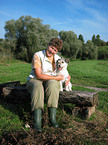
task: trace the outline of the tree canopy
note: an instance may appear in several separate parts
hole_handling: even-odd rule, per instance
[[[84,39],[81,33],[78,38],[78,39],[82,41],[82,43],[84,43]]]
[[[13,56],[18,59],[26,61],[31,62],[32,58],[34,53],[41,50],[46,49],[47,46],[49,42],[52,38],[58,37],[62,39],[63,41],[63,49],[61,50],[61,54],[73,60],[80,58],[81,59],[97,59],[98,57],[98,52],[99,54],[99,59],[103,58],[105,55],[105,60],[107,56],[107,55],[104,54],[108,51],[108,42],[106,42],[100,39],[100,35],[95,36],[95,33],[92,37],[92,41],[90,40],[89,40],[85,43],[83,36],[80,33],[79,37],[72,31],[63,31],[57,32],[59,31],[50,28],[50,25],[45,25],[41,22],[43,22],[43,20],[39,18],[33,18],[30,16],[22,16],[17,20],[13,20],[6,21],[5,30],[6,32],[5,37],[5,41],[3,40],[0,41],[0,45],[2,46],[1,51],[12,53]],[[105,47],[104,48],[102,52],[101,50],[101,46],[107,46]],[[97,51],[98,47],[100,48],[99,51]],[[101,51],[102,53],[104,55],[101,55]]]
[[[76,59],[78,53],[81,48],[82,44],[80,40],[77,39],[77,35],[72,31],[60,31],[59,34],[60,37],[63,41],[63,45],[62,54],[71,58],[72,59]]]
[[[16,48],[15,53],[17,58],[23,59],[29,61],[31,61],[32,57],[35,51],[42,50],[42,49],[46,48],[46,47],[48,43],[51,38],[58,37],[58,33],[57,30],[50,29],[50,26],[48,25],[44,25],[42,24],[42,20],[39,18],[33,18],[30,16],[22,16],[17,20],[11,20],[6,22],[5,29],[6,31],[5,38],[9,40],[15,40],[16,42]]]

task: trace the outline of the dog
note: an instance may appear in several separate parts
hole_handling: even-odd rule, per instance
[[[60,81],[60,91],[72,91],[72,85],[70,81],[69,82],[69,84],[67,85],[65,85],[65,81],[67,81],[68,79],[69,74],[67,68],[69,61],[70,60],[66,59],[64,61],[63,57],[62,59],[58,59],[56,63],[56,72],[57,74],[61,74],[64,75],[64,79]]]

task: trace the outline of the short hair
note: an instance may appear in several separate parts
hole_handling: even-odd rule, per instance
[[[58,52],[59,51],[62,49],[63,45],[63,41],[61,39],[57,38],[52,38],[49,43],[49,45],[51,45],[57,48]]]

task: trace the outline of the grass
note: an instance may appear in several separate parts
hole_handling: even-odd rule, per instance
[[[1,102],[0,104],[3,104],[1,105],[0,106],[0,128],[1,132],[9,131],[13,129],[13,128],[17,130],[22,128],[22,120],[21,122],[18,115],[14,113],[9,110],[9,106],[7,109],[7,104],[4,105],[6,106],[2,106],[4,103],[5,102]],[[0,101],[2,101],[1,98]]]
[[[0,76],[1,80],[0,78],[0,83],[3,83],[13,81],[20,81],[22,83],[26,83],[27,77],[31,70],[31,65],[28,63],[27,63],[20,61],[15,60],[9,63],[1,63],[0,66]]]
[[[60,123],[60,128],[57,129],[51,128],[47,125],[49,124],[48,119],[48,114],[46,104],[43,113],[43,134],[34,134],[31,126],[30,130],[25,128],[25,124],[28,122],[32,127],[32,122],[33,120],[32,115],[30,109],[30,102],[26,102],[26,98],[22,104],[18,103],[14,104],[15,103],[10,103],[0,98],[0,144],[7,144],[9,143],[14,144],[50,144],[71,144],[69,143],[78,144],[98,144],[103,145],[107,144],[107,136],[108,128],[107,124],[108,116],[108,92],[99,92],[99,106],[97,106],[94,114],[88,120],[84,120],[78,117],[72,116],[69,110],[58,108],[57,117],[59,125]],[[71,76],[71,80],[73,84],[78,84],[80,85],[104,88],[108,88],[108,61],[98,60],[86,61],[71,61],[69,64],[68,69]],[[3,83],[13,81],[20,81],[22,84],[25,83],[28,76],[31,70],[31,64],[16,60],[12,60],[4,63],[0,63],[0,83]],[[94,91],[81,86],[73,86],[73,90]],[[68,106],[69,108],[74,106]]]
[[[85,61],[74,61],[69,64],[68,69],[71,75],[72,79],[72,83],[75,84],[81,84],[87,86],[91,86],[103,88],[108,88],[108,61],[102,60],[87,60]]]
[[[68,66],[68,70],[71,76],[71,82],[74,84],[81,84],[81,85],[104,88],[108,88],[108,61],[106,60],[87,60],[85,61],[71,61]],[[23,61],[14,60],[14,61],[7,63],[0,63],[0,83],[2,83],[11,81],[15,81],[19,80],[21,83],[25,83],[29,74],[31,70],[31,64],[29,63],[21,62]]]
[[[102,111],[102,112],[107,114],[108,116],[108,92],[99,92],[99,103],[98,110]]]

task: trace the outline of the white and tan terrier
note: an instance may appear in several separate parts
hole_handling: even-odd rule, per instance
[[[65,59],[58,59],[56,63],[56,65],[57,71],[56,69],[57,74],[61,74],[64,75],[64,79],[60,81],[60,91],[64,91],[62,90],[68,91],[72,91],[72,85],[70,81],[69,80],[69,84],[67,85],[65,85],[65,83],[68,79],[69,74],[67,68],[69,61],[68,59],[63,60]]]

